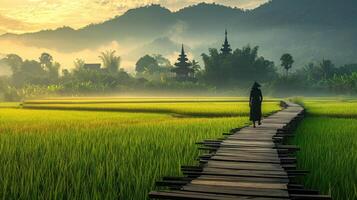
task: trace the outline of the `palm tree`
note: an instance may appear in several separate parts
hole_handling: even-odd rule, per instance
[[[196,60],[192,60],[191,64],[192,68],[196,74],[198,72],[201,70],[201,67]]]
[[[83,59],[79,59],[77,58],[74,62],[75,69],[78,70],[82,69],[85,64],[85,61]]]
[[[332,77],[335,71],[335,66],[332,62],[331,60],[327,60],[323,59],[319,66],[320,69],[322,74],[323,79],[326,80]]]
[[[104,68],[105,68],[110,72],[118,72],[118,71],[120,64],[121,60],[120,56],[116,56],[115,53],[117,51],[112,50],[110,51],[102,52],[100,56],[99,56],[103,63]]]
[[[283,54],[280,60],[281,60],[282,64],[281,62],[281,66],[286,70],[286,76],[288,76],[288,71],[291,69],[294,62],[292,55],[291,55],[287,53],[285,54]]]
[[[53,57],[48,53],[42,53],[40,57],[39,58],[41,65],[43,68],[48,70],[51,66],[53,61]]]

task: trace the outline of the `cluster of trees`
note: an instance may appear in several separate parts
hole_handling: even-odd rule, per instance
[[[6,56],[3,60],[11,67],[12,75],[11,81],[12,85],[17,86],[15,87],[20,87],[31,84],[39,84],[37,85],[45,84],[49,85],[56,82],[59,77],[59,72],[60,64],[54,61],[52,56],[47,53],[42,53],[38,60],[24,60],[19,56],[15,54],[10,54]]]
[[[1,77],[0,79],[1,85],[0,90],[0,94],[3,94],[6,100],[17,100],[23,96],[30,96],[41,93],[44,94],[49,94],[47,93],[53,89],[50,85],[57,83],[60,77],[59,72],[60,64],[54,61],[52,56],[47,53],[42,53],[38,59],[39,60],[24,60],[19,56],[15,54],[9,54],[1,61],[9,65],[12,73],[11,77]],[[49,87],[47,89],[43,89],[44,84]]]
[[[63,70],[62,75],[58,83],[59,87],[63,93],[69,93],[73,94],[101,92],[112,91],[119,91],[126,88],[130,84],[132,83],[132,77],[120,67],[121,58],[115,55],[115,51],[108,51],[102,52],[99,57],[103,64],[101,68],[98,63],[98,68],[92,68],[87,65],[84,60],[78,59],[74,62],[75,68],[71,71],[67,70]]]
[[[89,92],[96,92],[119,89],[120,86],[130,84],[131,76],[123,70],[119,68],[120,64],[120,57],[115,55],[115,51],[108,51],[103,53],[98,57],[102,60],[103,68],[93,69],[87,68],[84,60],[77,59],[75,62],[75,68],[70,71],[66,69],[62,70],[62,74],[60,74],[60,64],[54,61],[53,57],[47,53],[42,53],[38,60],[24,60],[19,56],[11,53],[1,60],[11,67],[12,76],[8,77],[4,77],[1,79],[3,83],[0,92],[4,95],[7,100],[16,100],[27,97],[54,94],[77,94]]]
[[[288,93],[293,94],[299,92],[306,94],[308,92],[317,94],[322,92],[325,93],[332,92],[336,94],[343,94],[352,95],[357,94],[357,64],[350,64],[338,67],[330,60],[324,59],[322,61],[314,63],[310,63],[303,67],[295,70],[295,72],[289,75],[288,72],[292,67],[294,62],[293,58],[289,53],[289,56],[284,55],[281,59],[282,62],[281,65],[287,72],[285,76],[281,76],[277,79],[272,82],[271,84],[274,89],[283,93]]]
[[[135,69],[136,73],[136,76],[142,78],[152,81],[163,81],[167,80],[173,76],[172,71],[173,67],[168,59],[162,56],[163,55],[156,54],[158,55],[146,55],[140,58],[136,63]]]
[[[267,60],[263,57],[258,56],[258,47],[254,47],[246,46],[241,49],[237,49],[230,53],[224,52],[220,52],[216,49],[209,49],[209,55],[206,54],[202,54],[203,62],[204,60],[205,69],[202,73],[202,78],[206,83],[214,85],[221,88],[247,87],[255,81],[264,82],[268,82],[274,80],[277,76],[276,70],[272,61]]]

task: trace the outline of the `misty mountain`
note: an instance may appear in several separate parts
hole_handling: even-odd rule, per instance
[[[249,20],[255,24],[258,24],[268,26],[296,25],[305,26],[323,26],[335,28],[339,28],[356,25],[357,7],[357,1],[351,0],[345,0],[341,1],[335,0],[274,0],[269,3],[263,5],[254,10]]]
[[[143,45],[133,50],[128,52],[125,56],[125,58],[130,59],[137,59],[138,56],[142,56],[146,54],[156,54],[169,55],[180,50],[180,48],[181,44],[179,44],[167,37],[162,37],[164,38],[158,38],[153,41]],[[185,49],[189,50],[191,49],[187,48]]]
[[[234,49],[248,44],[260,46],[261,53],[266,57],[278,62],[280,55],[286,52],[292,53],[298,64],[304,64],[310,61],[325,58],[331,59],[338,63],[357,62],[355,55],[357,48],[357,27],[357,1],[351,0],[338,1],[334,0],[273,0],[253,10],[245,10],[214,4],[202,3],[173,12],[158,5],[153,5],[129,10],[124,14],[99,24],[92,24],[77,30],[67,27],[17,35],[13,34],[6,34],[0,37],[0,40],[15,40],[27,45],[52,49],[64,52],[72,52],[90,48],[95,48],[111,41],[117,41],[120,45],[129,49],[126,53],[130,59],[134,59],[146,53],[160,53],[167,56],[183,43],[189,46],[193,54],[197,57],[211,47],[219,48],[223,41],[225,27],[229,32],[229,40]]]
[[[5,55],[0,54],[0,76],[9,75],[11,74],[11,69],[9,65],[3,60],[1,59],[5,57]]]

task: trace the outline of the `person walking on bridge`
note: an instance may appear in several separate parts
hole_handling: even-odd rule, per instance
[[[258,122],[258,125],[261,125],[261,121],[262,113],[261,107],[263,99],[262,93],[260,89],[261,85],[259,83],[255,82],[251,90],[250,95],[249,105],[250,107],[250,119],[253,123],[253,127],[255,128],[256,126],[256,122]]]

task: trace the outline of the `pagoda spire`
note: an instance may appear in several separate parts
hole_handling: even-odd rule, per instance
[[[184,45],[182,43],[181,53],[178,58],[176,63],[174,64],[175,66],[172,71],[177,74],[176,75],[177,80],[184,81],[186,81],[190,79],[190,75],[194,72],[192,68],[191,69],[191,64],[188,59],[184,49]]]
[[[228,41],[228,33],[226,28],[225,31],[225,40],[223,45],[222,46],[221,51],[223,55],[231,54],[232,50],[230,47],[230,45]]]
[[[182,43],[181,54],[179,55],[178,62],[179,64],[184,65],[187,63],[188,59],[184,49],[184,45]]]

